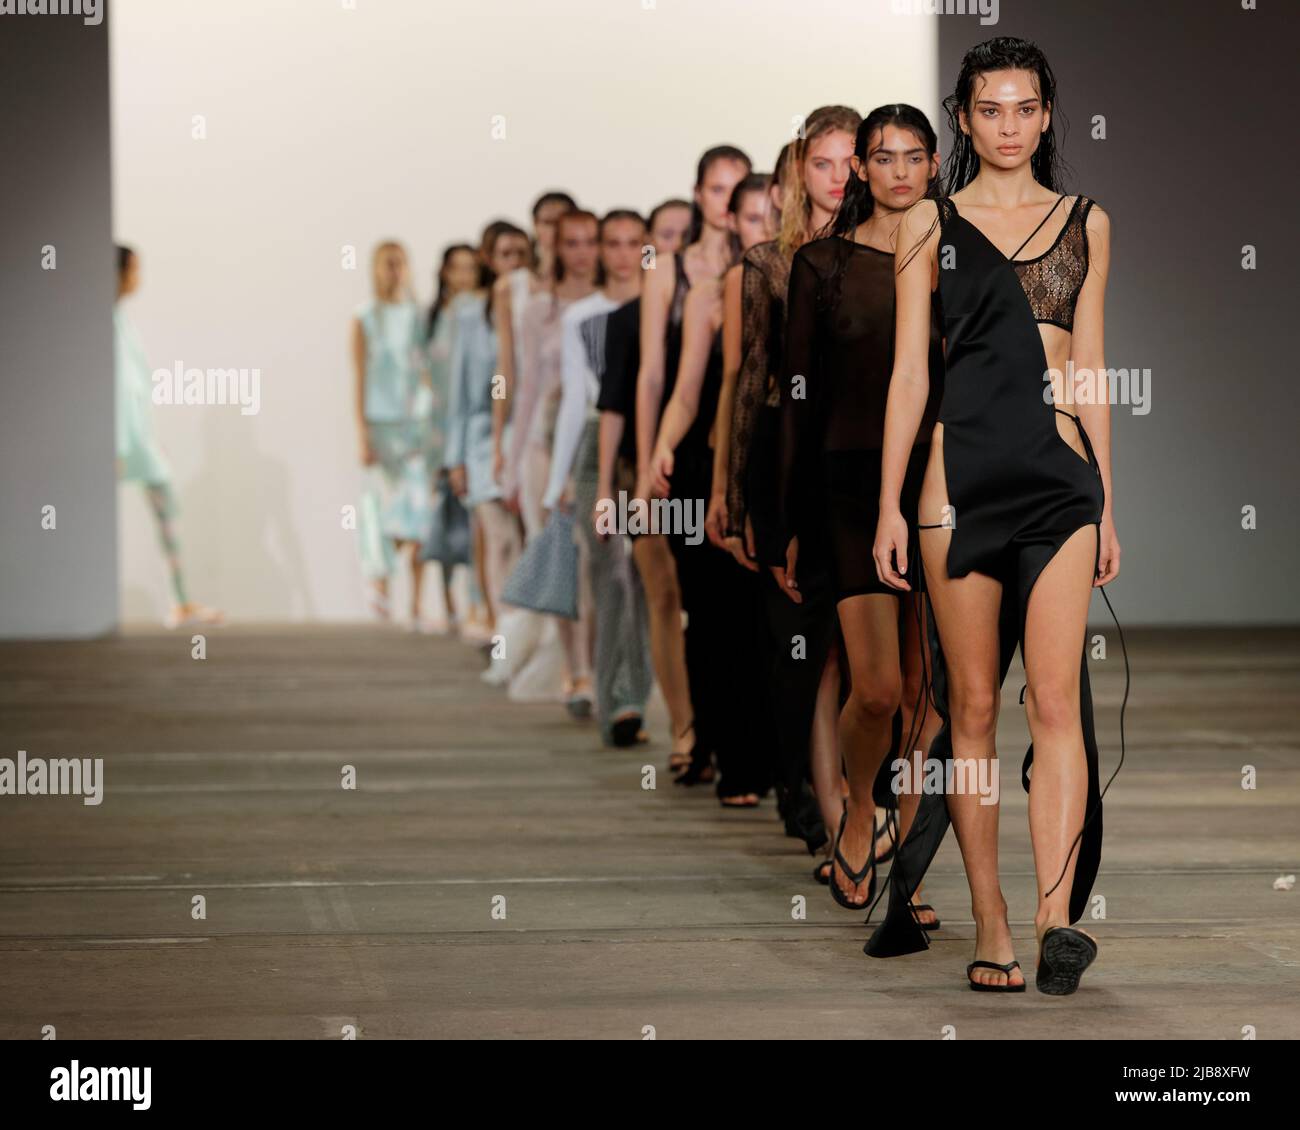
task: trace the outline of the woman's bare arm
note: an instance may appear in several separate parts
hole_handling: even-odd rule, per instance
[[[643,290],[640,312],[640,358],[636,384],[636,416],[638,481],[646,477],[654,447],[664,384],[665,340],[670,306],[675,286],[676,265],[672,257],[664,256],[656,260],[656,268],[649,272]]]
[[[355,408],[363,465],[373,462],[366,425],[365,411],[366,358],[367,346],[364,328],[359,318],[353,318],[350,349],[355,379]]]
[[[875,551],[876,563],[881,579],[899,589],[911,589],[900,573],[907,571],[907,528],[900,509],[900,497],[907,466],[929,396],[930,381],[929,362],[933,270],[940,238],[936,204],[923,199],[906,212],[898,230],[895,263],[895,352],[887,401],[882,452],[882,472],[879,505],[880,516]]]
[[[499,344],[497,370],[503,378],[504,396],[494,400],[492,408],[492,431],[494,455],[494,477],[499,480],[504,462],[503,433],[510,414],[516,376],[511,284],[508,274],[497,279],[493,286],[493,316]]]
[[[672,468],[672,454],[698,416],[700,395],[714,338],[721,321],[720,283],[716,280],[710,280],[692,288],[686,298],[683,312],[682,343],[677,379],[659,428],[650,470],[651,480],[656,493],[667,494]]]
[[[1069,354],[1076,374],[1087,371],[1092,383],[1079,403],[1062,405],[1066,410],[1077,412],[1091,443],[1099,466],[1104,492],[1102,543],[1097,584],[1104,584],[1119,572],[1119,546],[1113,530],[1113,485],[1110,434],[1109,386],[1105,378],[1104,335],[1104,303],[1110,256],[1110,224],[1108,215],[1095,204],[1089,211],[1086,232],[1089,250],[1089,269],[1076,303]]]

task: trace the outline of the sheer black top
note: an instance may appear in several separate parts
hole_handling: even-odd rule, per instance
[[[750,248],[743,257],[742,294],[742,353],[732,410],[731,435],[726,491],[729,536],[742,536],[747,508],[745,494],[746,473],[756,421],[764,407],[776,408],[780,403],[777,371],[783,360],[787,289],[792,259],[781,252],[777,241],[768,241]]]
[[[887,393],[893,366],[895,319],[895,269],[894,254],[835,236],[809,242],[796,253],[790,272],[784,354],[781,373],[782,448],[779,507],[786,536],[797,537],[803,516],[817,513],[818,493],[824,490],[821,454],[848,451],[879,453],[882,446]],[[936,302],[932,304],[929,361],[929,395],[914,445],[929,444],[943,394],[944,363],[941,313]]]

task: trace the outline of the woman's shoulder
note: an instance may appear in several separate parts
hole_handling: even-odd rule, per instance
[[[828,235],[806,241],[797,251],[794,256],[794,262],[813,270],[819,275],[824,275],[834,268],[837,257],[852,242],[837,235]]]
[[[756,244],[745,251],[742,256],[742,262],[755,266],[769,273],[788,269],[790,258],[782,249],[778,240],[773,239]]]

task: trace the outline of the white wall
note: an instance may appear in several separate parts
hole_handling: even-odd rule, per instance
[[[369,247],[391,234],[408,244],[421,301],[429,300],[436,257],[447,241],[474,239],[485,221],[504,215],[523,225],[532,199],[541,189],[564,186],[595,211],[622,204],[646,209],[668,195],[688,195],[698,154],[713,143],[738,143],[765,171],[788,136],[793,118],[825,103],[847,103],[864,112],[886,101],[911,101],[937,122],[935,18],[890,15],[888,0],[470,0],[119,0],[110,6],[115,234],[142,253],[143,289],[130,302],[152,366],[259,367],[263,406],[255,417],[224,406],[155,408],[159,433],[175,468],[190,592],[244,620],[348,619],[364,615],[353,535],[340,529],[339,508],[352,501],[358,477],[346,339],[349,312],[367,297]],[[166,584],[152,525],[138,492],[122,487],[120,540],[124,620],[157,619],[165,608]],[[340,248],[358,247],[359,270],[341,270]],[[207,140],[190,138],[194,114],[206,115]],[[506,115],[506,140],[490,138],[491,117]]]

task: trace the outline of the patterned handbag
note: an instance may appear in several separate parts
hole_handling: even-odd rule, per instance
[[[470,518],[467,510],[451,489],[449,480],[444,476],[439,483],[428,537],[421,551],[421,559],[426,562],[438,561],[446,570],[458,565],[469,565],[471,558]]]
[[[574,517],[570,512],[559,507],[551,512],[548,522],[539,535],[527,544],[505,586],[501,598],[504,603],[531,610],[576,620],[578,616],[578,548],[574,538]]]

